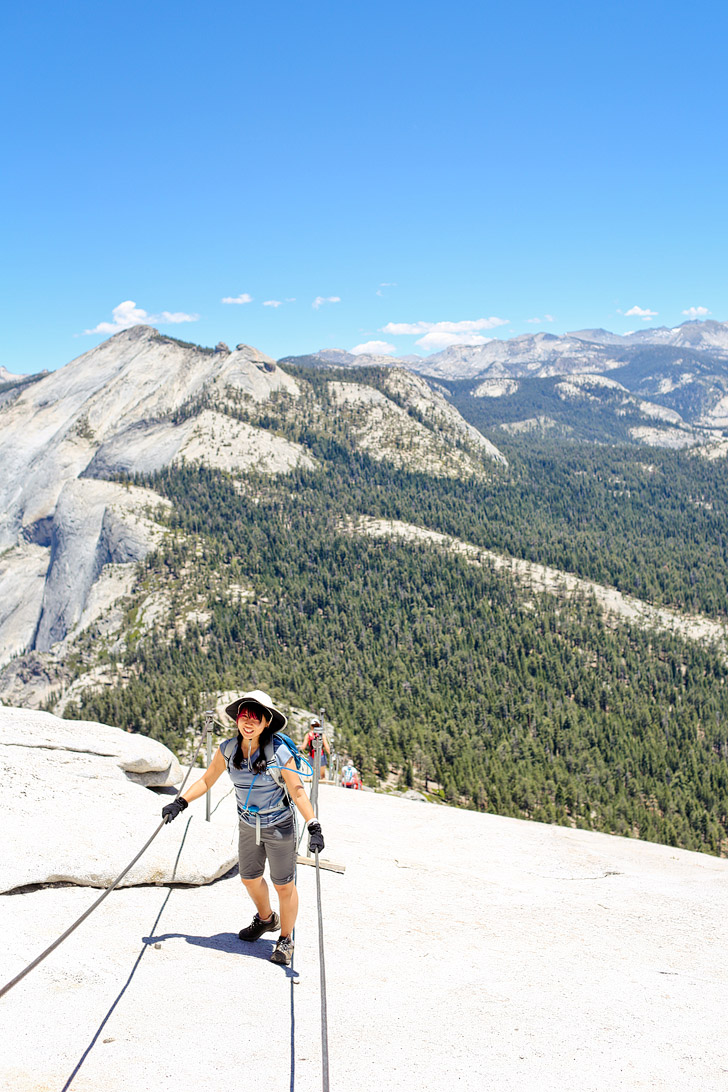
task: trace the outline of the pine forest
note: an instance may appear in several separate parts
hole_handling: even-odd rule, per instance
[[[86,691],[65,713],[149,733],[180,752],[198,729],[204,694],[259,686],[290,706],[328,709],[340,747],[356,763],[368,786],[413,787],[446,804],[638,838],[728,856],[728,666],[725,648],[606,616],[592,595],[529,588],[511,574],[433,541],[367,534],[357,520],[400,521],[492,551],[559,569],[667,609],[726,622],[728,611],[728,489],[724,463],[685,452],[530,437],[507,437],[494,426],[485,432],[508,458],[507,466],[484,461],[484,474],[470,479],[439,476],[377,460],[354,446],[347,424],[330,405],[323,416],[293,414],[283,395],[264,407],[227,402],[225,411],[305,446],[316,465],[278,476],[223,472],[185,464],[133,482],[149,486],[171,501],[166,542],[141,565],[139,594],[162,587],[169,597],[169,612],[150,632],[138,625],[136,600],[128,602],[125,650],[106,653],[126,681],[113,689]],[[322,375],[300,368],[296,377],[311,386],[311,403],[327,406]],[[376,387],[379,372],[371,368],[366,380]]]

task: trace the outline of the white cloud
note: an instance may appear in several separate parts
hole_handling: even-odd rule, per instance
[[[391,323],[391,322],[382,327],[382,332],[394,335],[415,334],[422,333],[435,324],[428,324],[423,322],[415,323]]]
[[[246,304],[252,302],[252,296],[247,293],[243,293],[236,297],[225,297],[220,301],[224,304]]]
[[[646,321],[657,316],[658,312],[635,305],[623,314],[627,317],[634,316],[639,317]]]
[[[695,319],[709,315],[711,312],[706,308],[702,306],[692,307],[682,310],[682,314],[690,318]]]
[[[341,302],[341,298],[336,296],[326,297],[317,296],[312,305],[313,308],[318,310],[323,304],[328,303],[336,303]]]
[[[453,345],[483,345],[495,339],[476,334],[459,334],[436,330],[432,330],[414,343],[427,351],[437,351]]]
[[[534,318],[527,319],[526,322],[530,324],[540,324],[542,320],[538,317],[534,317]]]
[[[376,340],[372,340],[354,347],[349,351],[354,355],[370,354],[383,355],[390,355],[396,353],[396,347],[384,341]]]
[[[440,321],[436,323],[421,321],[414,323],[389,323],[382,328],[382,332],[394,334],[422,334],[430,332],[437,332],[457,334],[473,332],[484,329],[490,329],[502,325],[506,325],[509,321],[494,317],[475,320],[465,320],[457,322]]]
[[[549,314],[544,314],[544,318],[546,322],[553,323],[555,320],[553,316]]]
[[[526,322],[530,324],[535,324],[550,323],[554,322],[554,317],[549,314],[544,314],[544,318],[536,317],[527,319]]]
[[[263,306],[268,307],[278,308],[278,307],[282,306],[283,301],[277,300],[269,300],[263,302]]]
[[[113,334],[136,325],[145,324],[164,325],[198,321],[200,315],[165,311],[156,314],[149,314],[144,309],[137,307],[136,302],[128,299],[112,309],[113,322],[100,322],[95,328],[85,330],[84,334],[108,333]]]
[[[180,312],[174,312],[164,311],[156,315],[149,315],[147,321],[160,324],[173,324],[191,322],[199,320],[199,315]]]
[[[445,348],[449,345],[462,344],[479,345],[491,340],[477,333],[478,331],[508,324],[508,320],[493,317],[455,322],[444,321],[435,323],[422,321],[411,323],[389,323],[382,328],[382,332],[392,335],[422,335],[416,344],[426,349],[432,350]]]
[[[382,282],[376,291],[376,295],[381,297],[385,294],[381,290],[388,287],[396,287],[398,282]]]

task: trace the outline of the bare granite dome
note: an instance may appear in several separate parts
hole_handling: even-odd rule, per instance
[[[728,907],[728,860],[614,836],[472,812],[369,792],[352,792],[324,782],[320,792],[320,815],[327,846],[323,856],[346,866],[344,875],[323,870],[320,880],[326,974],[331,1089],[359,1089],[533,1092],[716,1092],[726,1088],[724,924]],[[168,870],[144,884],[115,891],[63,944],[2,999],[0,1086],[15,1090],[62,1089],[70,1078],[79,1090],[174,1092],[184,1086],[227,1092],[242,1073],[245,1086],[313,1092],[321,1089],[319,946],[314,869],[298,866],[300,905],[292,969],[268,962],[274,936],[245,944],[237,934],[253,915],[237,874],[192,887],[171,885]],[[130,784],[112,756],[104,759],[115,771],[75,817],[70,793],[59,791],[32,811],[39,835],[27,852],[43,852],[43,834],[51,827],[58,856],[80,827],[101,829],[88,867],[123,868],[155,829],[160,801],[148,788]],[[0,895],[0,984],[12,978],[85,911],[97,895],[87,887],[69,886]],[[207,825],[202,798],[159,834],[153,844],[172,868],[177,854],[183,867],[213,835],[235,852],[235,813]],[[56,751],[63,775],[73,760],[81,773],[90,756]],[[123,841],[115,832],[122,789],[124,805]],[[96,726],[77,724],[84,745]],[[221,777],[213,804],[230,788]],[[53,768],[53,752],[44,752],[43,768]],[[30,770],[36,755],[24,748]]]

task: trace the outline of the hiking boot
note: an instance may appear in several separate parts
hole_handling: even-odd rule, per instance
[[[258,913],[256,913],[250,925],[240,930],[239,934],[239,938],[244,941],[255,941],[266,932],[271,931],[277,931],[280,926],[279,916],[273,911],[271,919],[263,922]]]
[[[280,936],[270,957],[270,961],[279,964],[290,966],[294,950],[294,943],[291,937]]]

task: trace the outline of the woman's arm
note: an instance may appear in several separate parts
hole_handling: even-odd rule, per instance
[[[290,795],[306,823],[309,835],[308,842],[309,852],[322,852],[325,846],[320,826],[296,768],[295,757],[292,757],[282,770],[282,774]]]
[[[291,757],[281,772],[291,798],[306,822],[315,818],[315,814],[296,767],[295,757]]]
[[[215,783],[226,768],[226,763],[220,748],[218,747],[211,763],[201,778],[192,784],[182,795],[185,800],[189,803],[206,794]]]

